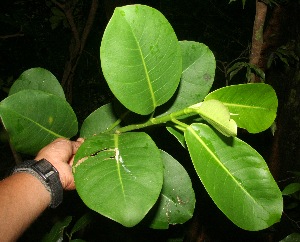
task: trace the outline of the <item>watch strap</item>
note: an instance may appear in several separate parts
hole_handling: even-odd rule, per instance
[[[50,193],[51,195],[51,202],[49,206],[52,208],[55,208],[62,202],[63,198],[63,190],[62,186],[57,169],[49,162],[45,159],[43,159],[39,161],[33,160],[28,160],[21,163],[23,164],[18,165],[14,168],[12,173],[26,172],[31,174],[40,180],[41,182]]]

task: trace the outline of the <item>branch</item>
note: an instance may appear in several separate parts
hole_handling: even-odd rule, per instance
[[[21,37],[24,36],[24,33],[18,32],[20,33],[18,33],[7,35],[0,36],[0,39],[5,39],[17,37]]]
[[[253,29],[252,42],[252,46],[250,54],[250,58],[249,63],[258,66],[259,61],[261,57],[261,53],[263,42],[263,33],[267,10],[267,5],[264,3],[258,0],[256,0],[256,12],[254,24]],[[253,75],[250,82],[257,82],[256,77],[254,74]]]
[[[70,55],[69,59],[66,63],[61,83],[65,91],[67,99],[71,104],[72,100],[72,87],[74,74],[80,57],[82,53],[88,36],[93,24],[96,14],[98,6],[98,0],[92,0],[90,10],[82,33],[78,30],[78,26],[76,25],[75,20],[73,14],[73,10],[75,6],[74,2],[68,0],[63,4],[56,0],[52,0],[52,2],[62,9],[64,13],[69,24],[70,28],[72,32],[72,39],[69,46],[69,51]]]
[[[59,7],[59,8],[64,9],[65,5],[66,4],[63,4],[55,0],[52,0],[53,3]]]
[[[98,6],[98,0],[92,0],[92,1],[91,5],[90,10],[87,21],[82,34],[81,40],[81,44],[80,53],[82,53],[84,47],[88,36],[92,27],[94,21]]]

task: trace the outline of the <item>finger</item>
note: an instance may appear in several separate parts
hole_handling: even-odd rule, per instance
[[[74,159],[75,155],[72,155],[68,163],[70,166],[73,166]]]
[[[53,141],[52,144],[63,143],[65,142],[67,144],[71,142],[69,139],[64,138],[60,137],[62,138],[58,138]]]
[[[82,138],[78,138],[77,140],[72,142],[73,154],[75,154],[80,146],[84,141],[84,139]]]
[[[79,138],[76,140],[82,143],[84,142],[84,138]]]

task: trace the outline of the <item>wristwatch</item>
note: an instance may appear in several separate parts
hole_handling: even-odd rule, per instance
[[[57,170],[50,162],[45,159],[43,159],[39,161],[33,160],[28,160],[21,163],[23,164],[18,165],[13,169],[12,174],[22,172],[30,173],[31,174],[40,180],[41,182],[50,193],[51,195],[51,202],[49,206],[52,208],[55,208],[62,202],[63,198],[63,188],[60,180],[58,171]]]

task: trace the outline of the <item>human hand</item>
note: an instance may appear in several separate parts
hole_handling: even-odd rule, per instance
[[[74,159],[74,156],[81,144],[83,143],[84,139],[80,138],[75,141],[71,141],[67,139],[62,138],[58,138],[40,150],[35,159],[36,160],[46,159],[48,161],[58,170],[62,186],[66,190],[71,190],[75,189],[74,178],[72,172],[72,167]]]

